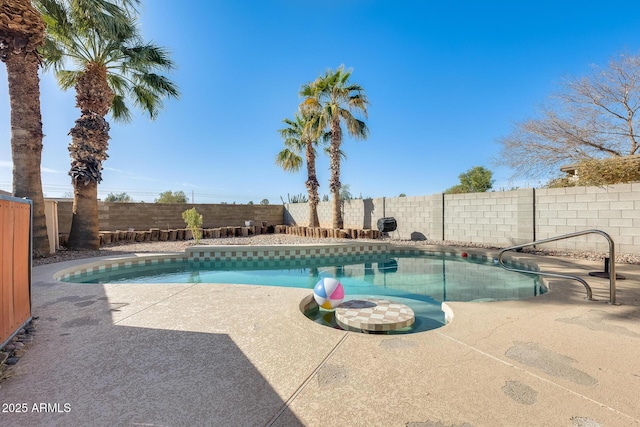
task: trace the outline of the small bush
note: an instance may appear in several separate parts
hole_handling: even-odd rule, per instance
[[[202,228],[203,219],[202,215],[198,214],[195,207],[190,209],[183,212],[182,217],[186,224],[188,229],[192,232],[196,245],[202,237]]]

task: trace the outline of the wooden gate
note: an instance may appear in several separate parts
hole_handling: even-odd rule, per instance
[[[30,296],[31,286],[31,201],[0,195],[0,347],[4,346],[21,327],[31,320],[31,300]]]

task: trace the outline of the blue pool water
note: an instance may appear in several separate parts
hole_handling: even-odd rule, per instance
[[[546,292],[537,276],[510,272],[491,264],[456,258],[427,255],[409,256],[372,255],[361,257],[362,261],[346,264],[338,258],[311,258],[300,261],[285,260],[269,262],[269,265],[250,261],[197,263],[186,261],[142,267],[128,267],[70,278],[68,282],[85,283],[178,283],[249,284],[312,289],[321,277],[335,277],[344,285],[346,300],[367,297],[386,297],[407,305],[415,311],[416,323],[408,333],[437,328],[445,323],[444,314],[440,308],[443,301],[492,301],[530,298]],[[320,310],[306,315],[319,323],[335,327],[332,313]]]

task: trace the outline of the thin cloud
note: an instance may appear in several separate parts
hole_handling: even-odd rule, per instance
[[[104,167],[104,170],[110,171],[124,176],[128,178],[150,182],[159,182],[159,180],[139,175],[133,172],[114,168],[110,167]]]
[[[66,172],[53,169],[44,167],[41,167],[41,172],[51,173],[58,174],[62,174],[66,173]]]
[[[58,170],[45,167],[41,167],[41,172],[47,173],[62,174],[66,173],[67,172],[60,171]],[[0,168],[4,168],[11,169],[13,168],[13,163],[10,161],[4,161],[0,160]]]
[[[189,183],[182,183],[178,185],[180,185],[186,187],[193,188],[208,189],[208,190],[212,188],[210,187],[202,186]]]
[[[110,167],[104,167],[104,170],[114,171],[115,172],[125,174],[133,174],[130,172],[126,171]]]

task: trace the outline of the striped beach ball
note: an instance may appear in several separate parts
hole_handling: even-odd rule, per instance
[[[314,298],[318,305],[323,308],[331,311],[341,304],[344,298],[344,290],[342,284],[337,280],[333,278],[321,278],[314,287]]]

